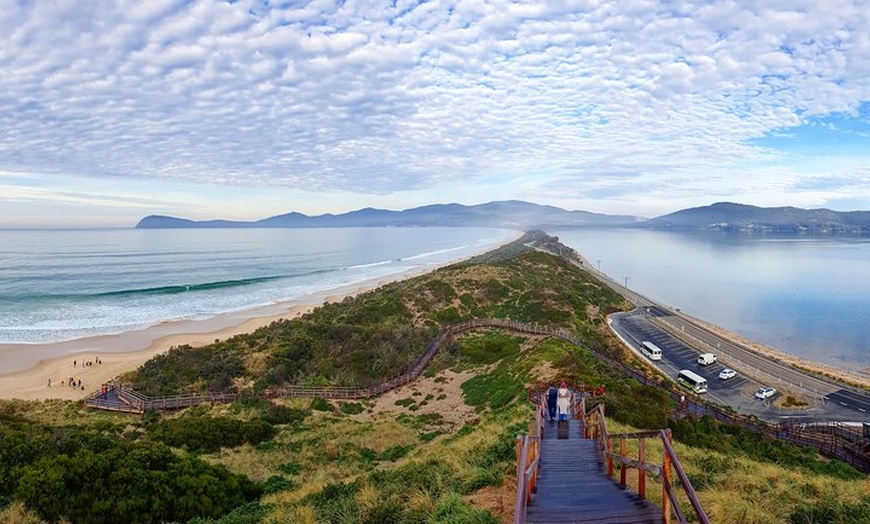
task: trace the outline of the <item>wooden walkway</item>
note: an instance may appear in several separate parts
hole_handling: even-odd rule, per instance
[[[532,524],[564,524],[569,523],[586,524],[621,523],[625,524],[662,523],[662,510],[633,492],[620,488],[617,482],[607,476],[603,458],[597,441],[584,439],[580,420],[572,418],[569,422],[569,439],[557,439],[557,424],[545,420],[540,448],[540,460],[536,488],[527,509],[525,522]]]

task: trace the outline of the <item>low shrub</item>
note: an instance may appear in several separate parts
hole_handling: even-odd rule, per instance
[[[235,447],[245,443],[254,445],[272,438],[276,432],[273,426],[266,421],[257,419],[249,421],[245,421],[223,417],[202,417],[198,416],[177,418],[162,421],[155,425],[150,434],[152,438],[174,447],[185,447],[191,451],[210,452],[218,451],[222,447]]]

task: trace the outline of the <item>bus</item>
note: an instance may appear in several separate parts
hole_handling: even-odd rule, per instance
[[[696,393],[703,393],[707,392],[707,382],[704,378],[689,370],[681,370],[678,375],[677,380],[683,386],[691,389]]]
[[[647,357],[651,360],[657,361],[662,359],[662,350],[653,343],[649,341],[643,341],[641,345],[641,352]]]

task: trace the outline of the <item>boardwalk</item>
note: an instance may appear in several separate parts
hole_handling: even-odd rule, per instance
[[[662,522],[662,510],[634,493],[620,488],[618,484],[607,476],[602,455],[597,441],[584,439],[580,420],[573,419],[569,421],[569,438],[562,440],[557,439],[556,423],[545,422],[540,450],[540,459],[536,492],[528,505],[525,522],[533,524],[580,523],[587,524],[604,523],[649,524]]]

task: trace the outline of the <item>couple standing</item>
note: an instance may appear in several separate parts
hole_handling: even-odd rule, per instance
[[[571,393],[567,387],[566,381],[562,381],[558,390],[552,383],[547,393],[547,403],[550,421],[555,420],[558,411],[559,420],[567,420],[569,414]]]

